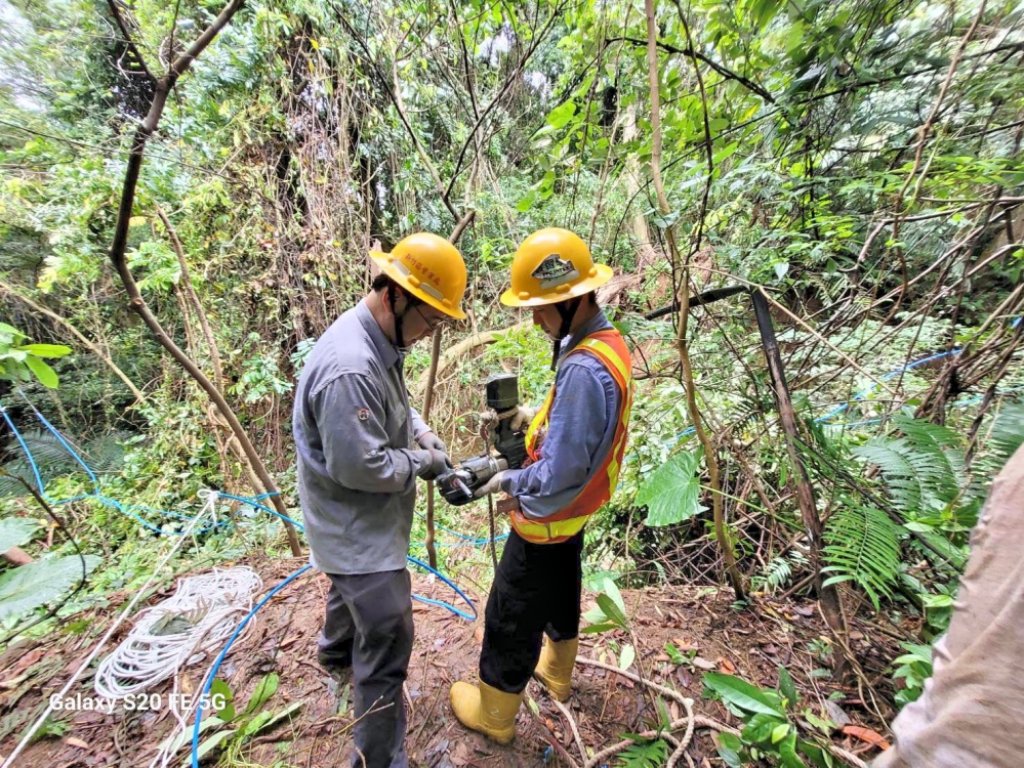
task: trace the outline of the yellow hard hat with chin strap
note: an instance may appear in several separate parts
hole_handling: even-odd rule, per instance
[[[419,232],[405,237],[396,244],[390,253],[371,251],[370,256],[383,273],[413,296],[450,317],[459,320],[467,318],[462,305],[467,283],[467,271],[462,255],[454,245],[444,238],[431,233]]]
[[[545,228],[535,232],[525,239],[516,251],[511,267],[511,287],[501,295],[501,301],[505,306],[522,307],[534,307],[561,302],[587,294],[610,280],[613,273],[611,268],[602,264],[595,264],[586,243],[574,233],[560,228]]]
[[[560,228],[546,228],[534,232],[521,243],[515,254],[511,267],[511,287],[501,295],[501,302],[507,306],[532,308],[547,305],[554,305],[561,319],[560,327],[553,341],[551,369],[556,369],[563,339],[568,335],[583,297],[611,279],[613,272],[607,265],[594,263],[589,249],[584,241],[574,233]]]

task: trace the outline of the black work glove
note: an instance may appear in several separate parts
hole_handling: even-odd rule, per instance
[[[452,468],[449,458],[446,453],[435,448],[429,448],[418,452],[421,454],[421,464],[417,474],[421,478],[428,481],[432,481],[445,472]]]

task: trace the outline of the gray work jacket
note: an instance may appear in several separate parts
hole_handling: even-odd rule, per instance
[[[360,574],[405,568],[415,499],[415,475],[429,459],[429,453],[409,447],[429,428],[410,406],[402,372],[403,356],[378,326],[364,300],[337,319],[314,345],[297,383],[293,416],[293,435],[296,443],[298,488],[313,565],[330,574]]]

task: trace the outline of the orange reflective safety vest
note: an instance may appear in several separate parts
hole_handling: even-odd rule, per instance
[[[608,329],[590,334],[566,355],[589,354],[597,358],[613,377],[621,394],[616,427],[611,447],[606,456],[573,500],[557,513],[543,519],[534,519],[525,515],[517,508],[510,513],[512,528],[528,542],[546,544],[566,541],[581,531],[591,515],[610,499],[616,487],[627,441],[628,426],[633,396],[632,362],[628,349],[619,331]],[[540,460],[542,453],[539,436],[547,431],[551,410],[557,391],[553,384],[542,407],[533,420],[526,434],[526,450],[531,461]]]

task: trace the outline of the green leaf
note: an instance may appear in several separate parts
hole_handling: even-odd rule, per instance
[[[680,452],[652,473],[640,489],[636,498],[637,505],[648,507],[648,515],[645,523],[649,526],[660,526],[676,524],[692,517],[707,509],[699,503],[700,480],[695,474],[700,458],[700,453]]]
[[[785,720],[785,714],[779,706],[768,693],[737,677],[715,672],[707,672],[703,678],[704,684],[720,695],[724,700],[738,708],[746,711],[776,716]]]
[[[244,712],[247,716],[255,712],[266,703],[277,690],[279,683],[279,677],[277,673],[270,673],[260,680],[249,699]]]
[[[790,732],[786,738],[779,746],[779,754],[783,768],[806,768],[806,765],[796,752],[796,746],[797,736],[795,732]]]
[[[789,673],[784,667],[779,666],[779,689],[782,694],[787,700],[787,706],[791,708],[795,706],[799,700],[795,685]]]
[[[71,348],[64,345],[37,343],[19,346],[19,349],[37,357],[52,358],[57,358],[65,356],[71,353]]]
[[[196,752],[196,756],[200,761],[204,758],[220,748],[221,743],[233,737],[236,732],[233,728],[228,730],[219,731],[201,743]],[[192,764],[190,761],[183,763],[183,768],[190,768]]]
[[[627,612],[624,600],[615,582],[610,577],[605,577],[603,584],[603,590],[614,602],[624,616]]]
[[[740,754],[743,748],[743,745],[739,738],[730,733],[722,732],[717,735],[717,750],[719,755],[729,768],[742,768],[743,764]]]
[[[883,511],[868,506],[849,503],[837,510],[826,524],[824,555],[827,566],[821,569],[823,573],[834,574],[825,580],[824,586],[852,580],[865,591],[875,608],[879,609],[881,596],[890,597],[899,574],[900,558],[899,529]]]
[[[253,734],[261,730],[268,730],[282,720],[288,717],[293,713],[297,711],[306,703],[302,701],[295,701],[276,713],[270,714],[267,718],[263,720],[260,726],[257,730],[252,732]]]
[[[733,142],[726,146],[716,150],[713,157],[713,162],[716,167],[731,156],[739,149],[739,142]]]
[[[609,620],[620,628],[624,629],[628,627],[628,620],[626,616],[608,595],[601,593],[596,598],[597,603],[605,613]]]
[[[797,751],[801,754],[807,757],[816,768],[832,768],[834,764],[831,754],[815,744],[800,738],[797,742]]]
[[[763,28],[774,16],[779,8],[783,7],[783,4],[774,0],[753,0],[749,7],[751,17],[753,21],[758,28]]]
[[[635,650],[632,644],[625,644],[621,650],[618,662],[619,669],[626,670],[632,665],[636,655]]]
[[[778,725],[786,723],[778,716],[761,713],[757,713],[751,716],[742,732],[742,737],[745,742],[752,744],[767,744],[771,738],[773,732]]]
[[[55,371],[46,363],[37,357],[29,355],[25,358],[24,363],[32,372],[43,385],[51,389],[56,389],[58,386],[58,377]]]
[[[222,707],[215,712],[216,716],[227,722],[233,720],[236,714],[233,704],[234,695],[227,682],[220,678],[216,678],[211,685],[210,692],[211,697],[216,696],[222,697],[224,703]]]
[[[187,744],[191,742],[192,736],[192,728],[184,730],[177,730],[159,744],[158,749],[164,753],[174,754]],[[212,729],[215,730],[225,723],[216,716],[203,717],[200,726],[200,735]],[[191,768],[191,762],[186,765]]]
[[[5,552],[13,547],[20,546],[31,540],[32,536],[39,527],[36,521],[25,518],[8,517],[0,520],[0,553]]]
[[[16,568],[0,575],[0,620],[22,615],[61,597],[82,579],[82,561],[76,554],[54,559],[39,560]],[[86,574],[100,562],[99,556],[85,555]]]
[[[772,744],[776,744],[778,743],[789,734],[791,727],[789,723],[780,723],[772,729],[770,739]]]
[[[686,659],[679,649],[673,644],[673,643],[669,642],[664,646],[664,651],[672,663],[678,666],[685,663]]]
[[[568,101],[553,109],[547,116],[546,121],[552,128],[559,129],[565,126],[572,118],[576,112],[576,104],[572,101]]]
[[[533,207],[537,200],[538,196],[537,190],[531,189],[526,195],[517,202],[516,206],[516,210],[523,214],[528,211]]]
[[[8,324],[0,322],[0,350],[3,346],[18,345],[26,336],[16,328]]]
[[[266,711],[255,714],[242,728],[240,737],[244,739],[253,736],[266,726],[273,717],[273,713]]]
[[[594,624],[585,627],[580,630],[583,633],[590,634],[597,633],[617,629],[620,627],[616,624],[611,622],[602,622]]]

